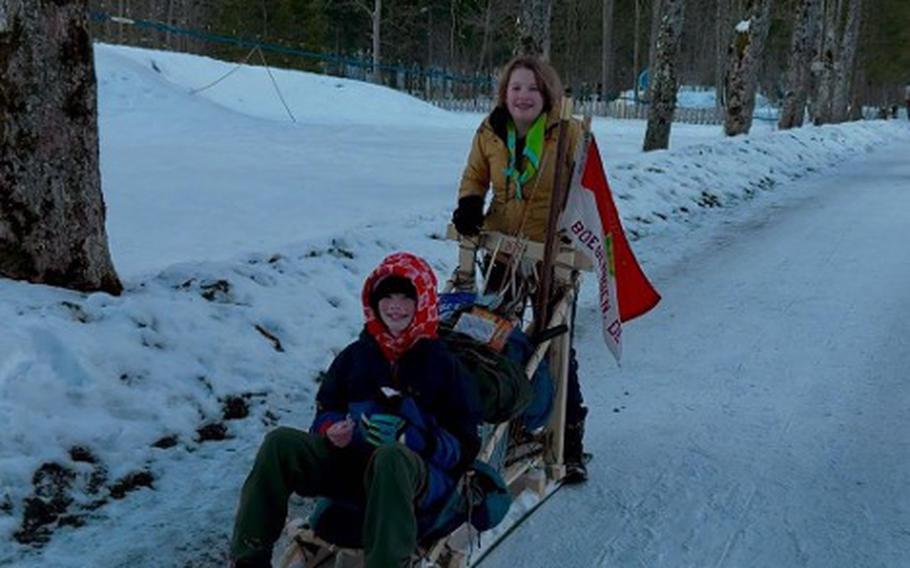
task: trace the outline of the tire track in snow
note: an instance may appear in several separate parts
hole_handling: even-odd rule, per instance
[[[739,535],[743,533],[745,525],[745,521],[751,509],[754,498],[757,492],[757,487],[752,484],[752,488],[747,499],[745,507],[738,523],[739,525],[727,539],[720,557],[715,565],[715,568],[721,568],[723,565],[729,553],[736,541]]]

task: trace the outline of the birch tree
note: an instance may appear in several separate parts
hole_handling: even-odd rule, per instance
[[[849,4],[847,10],[847,18],[841,38],[839,51],[836,63],[833,89],[831,115],[833,122],[842,122],[847,119],[855,69],[856,57],[859,35],[862,6],[862,0],[847,0]]]
[[[371,80],[375,83],[381,83],[381,72],[380,68],[381,62],[381,24],[382,0],[374,0],[374,7],[370,15],[371,19],[372,39],[372,75]]]
[[[731,0],[716,0],[715,15],[715,105],[718,110],[724,110],[724,96],[726,69],[728,57],[727,53],[730,43],[730,7]]]
[[[788,69],[785,80],[785,88],[778,127],[783,130],[802,126],[808,97],[810,82],[810,66],[818,36],[821,0],[801,0],[797,6],[794,20],[795,24],[791,41]]]
[[[832,122],[832,104],[835,72],[834,68],[837,57],[837,44],[838,8],[843,0],[823,0],[824,10],[824,16],[822,32],[818,42],[819,46],[816,57],[812,64],[815,92],[812,108],[813,123],[817,125],[826,124]]]
[[[612,82],[613,54],[613,31],[614,9],[615,0],[602,0],[602,65],[601,96],[603,101],[606,102],[608,93]]]
[[[676,63],[684,21],[685,0],[662,0],[661,18],[655,51],[654,66],[650,78],[648,120],[646,133],[643,147],[644,151],[668,148],[671,127],[676,105],[678,82]]]
[[[7,277],[86,291],[101,290],[116,294],[122,289],[110,257],[105,229],[105,210],[100,183],[96,85],[86,0],[63,0],[36,3],[29,0],[4,0],[0,5],[0,189],[0,274]]]
[[[748,18],[737,24],[730,47],[725,84],[725,110],[724,130],[727,137],[748,133],[752,125],[756,94],[757,76],[762,59],[770,23],[769,18],[771,0],[748,0],[746,4]]]
[[[492,32],[492,28],[491,24],[493,8],[493,0],[487,0],[484,12],[483,23],[482,27],[483,31],[482,36],[482,40],[478,64],[476,68],[476,72],[480,72],[484,69],[486,60],[488,47],[490,43],[490,39]]]
[[[521,0],[520,13],[518,21],[519,35],[516,50],[517,54],[529,55],[539,57],[545,60],[549,60],[551,43],[550,32],[550,25],[552,13],[552,0]]]
[[[640,73],[640,52],[641,42],[640,38],[641,28],[641,18],[642,8],[641,4],[642,0],[634,0],[634,19],[633,42],[633,60],[632,83],[634,94],[634,100],[637,106],[640,98],[639,93],[639,82],[638,78]]]
[[[377,83],[381,83],[381,34],[382,12],[382,0],[374,0],[372,9],[369,5],[366,0],[352,0],[353,4],[358,8],[366,13],[370,19],[371,27],[372,70],[370,74],[370,81]]]
[[[648,59],[648,67],[649,75],[653,74],[653,71],[656,65],[657,44],[661,28],[661,23],[663,14],[662,7],[663,0],[651,0],[651,12]]]

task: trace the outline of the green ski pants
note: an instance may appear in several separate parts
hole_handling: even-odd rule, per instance
[[[407,565],[417,543],[417,523],[414,505],[426,482],[427,472],[423,459],[402,444],[387,444],[376,449],[365,465],[363,459],[351,459],[352,452],[333,448],[324,438],[296,429],[281,427],[268,434],[260,447],[251,472],[243,485],[231,546],[231,556],[238,560],[267,560],[271,558],[273,544],[279,537],[287,515],[287,500],[292,492],[304,497],[354,495],[360,490],[366,498],[366,510],[362,529],[366,568],[395,568]]]

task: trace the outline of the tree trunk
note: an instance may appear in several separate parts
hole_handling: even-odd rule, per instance
[[[639,88],[640,60],[641,34],[641,0],[635,0],[634,7],[635,11],[634,20],[634,35],[633,58],[632,86],[634,94],[634,99],[637,105],[639,99]]]
[[[725,114],[724,129],[727,136],[732,136],[749,133],[752,123],[755,103],[758,71],[761,64],[770,23],[770,0],[750,0],[747,4],[748,18],[737,24],[729,50],[729,56],[725,86]]]
[[[853,83],[860,26],[861,10],[861,0],[849,0],[847,18],[840,44],[836,78],[833,95],[832,106],[832,121],[837,122],[844,122],[848,117],[848,107]]]
[[[174,0],[167,0],[165,7],[165,23],[169,25],[175,25],[174,12]],[[164,38],[164,48],[173,51],[178,51],[177,46],[172,43],[172,35],[169,29],[165,31]]]
[[[125,44],[125,24],[121,23],[118,23],[117,43],[121,44]],[[118,11],[117,16],[123,17],[127,16],[127,11],[125,8],[125,4],[124,0],[118,0]]]
[[[105,229],[105,210],[100,182],[97,118],[97,98],[92,46],[88,31],[87,0],[60,0],[36,4],[27,0],[5,0],[0,16],[0,182],[0,274],[12,278],[87,291],[103,290],[117,295],[123,289],[111,262]]]
[[[564,31],[566,39],[563,45],[563,51],[564,63],[561,70],[563,86],[573,91],[573,95],[578,99],[582,99],[586,94],[579,89],[579,80],[578,65],[582,52],[582,46],[578,43],[579,0],[563,0],[561,7],[561,13],[565,18],[565,26]]]
[[[649,76],[653,75],[653,71],[655,66],[658,38],[661,27],[660,26],[663,12],[661,8],[662,0],[651,0],[651,22],[649,39],[648,68]]]
[[[456,6],[456,0],[450,0],[450,18],[449,41],[449,51],[448,55],[449,61],[448,66],[453,68],[457,65],[456,50],[457,22],[458,22]]]
[[[865,84],[864,75],[861,69],[857,69],[854,79],[851,94],[851,101],[849,110],[847,116],[847,120],[852,121],[863,120],[863,98],[861,85]]]
[[[808,97],[811,61],[818,34],[820,13],[820,0],[802,0],[798,6],[792,38],[789,59],[789,66],[786,76],[786,85],[780,113],[779,129],[783,130],[802,126]]]
[[[813,122],[817,125],[830,123],[832,119],[833,80],[835,80],[834,65],[837,58],[836,50],[837,42],[838,2],[834,0],[825,0],[824,22],[820,48],[813,65],[813,73],[817,92],[813,105]]]
[[[101,27],[101,41],[113,43],[113,25],[110,19],[105,19]],[[100,3],[100,10],[105,13],[109,14],[113,12],[113,6],[108,5],[107,1],[102,0]]]
[[[477,69],[478,74],[484,70],[487,53],[489,47],[491,32],[491,24],[493,0],[487,0],[484,17],[482,41]]]
[[[725,103],[724,93],[727,62],[728,58],[727,54],[730,43],[730,4],[731,0],[716,0],[715,27],[715,105],[718,110],[723,110]]]
[[[656,46],[655,64],[650,77],[650,105],[648,111],[648,123],[643,147],[644,151],[668,148],[673,116],[675,111],[678,82],[676,67],[678,51],[683,28],[685,0],[663,0],[661,23]]]
[[[433,32],[434,28],[433,21],[433,12],[432,7],[428,7],[427,12],[427,17],[428,21],[427,26],[427,62],[426,66],[429,68],[435,64],[433,53]],[[432,86],[430,76],[426,76],[427,85]],[[429,93],[428,98],[431,98],[432,94],[432,88],[426,89]]]
[[[602,101],[606,102],[608,94],[610,91],[612,84],[613,44],[612,40],[613,32],[614,8],[615,0],[602,0],[602,65],[601,96]]]
[[[374,0],[374,8],[371,15],[372,25],[372,66],[371,81],[375,83],[381,83],[381,24],[382,0]]]
[[[518,22],[519,32],[518,44],[516,48],[516,54],[529,55],[539,57],[545,60],[549,60],[550,52],[550,24],[552,9],[552,0],[522,0]]]

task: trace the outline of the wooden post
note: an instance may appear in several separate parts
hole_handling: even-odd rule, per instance
[[[563,182],[563,166],[569,123],[572,113],[572,102],[570,97],[565,96],[562,100],[560,114],[560,118],[553,186],[551,195],[542,268],[540,278],[540,284],[535,306],[534,333],[541,333],[549,318],[549,306],[553,276],[553,261],[559,241],[557,237],[557,225],[564,206],[566,194],[568,190],[568,184]]]
[[[564,436],[566,424],[567,386],[569,370],[571,333],[566,333],[554,339],[550,347],[550,369],[552,376],[557,378],[553,410],[547,428],[548,436],[545,455],[548,477],[557,480],[561,479],[565,476],[564,453]],[[575,300],[575,289],[573,283],[565,286],[566,291],[563,304],[567,309],[565,313],[565,321],[570,323],[569,311]]]

